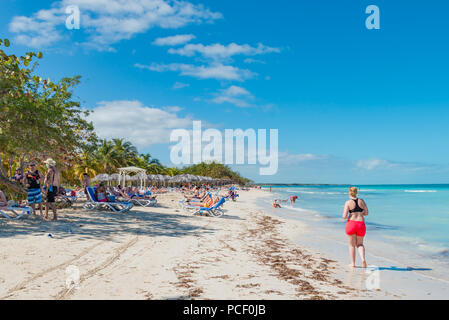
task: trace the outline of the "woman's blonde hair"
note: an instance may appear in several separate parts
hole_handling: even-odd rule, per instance
[[[350,195],[355,198],[357,196],[358,190],[356,187],[350,187],[349,190]]]

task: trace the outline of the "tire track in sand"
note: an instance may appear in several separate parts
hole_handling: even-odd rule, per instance
[[[24,289],[32,282],[44,276],[49,273],[62,268],[66,267],[70,265],[77,260],[81,258],[97,247],[104,243],[105,241],[96,244],[83,250],[77,255],[71,259],[64,262],[60,264],[50,268],[44,270],[21,282],[15,286],[9,289],[4,296],[0,297],[0,300],[4,300],[9,298],[15,293]]]
[[[80,284],[100,271],[106,268],[112,264],[119,259],[122,254],[135,244],[137,243],[138,237],[134,238],[115,250],[115,251],[111,256],[96,267],[90,270],[79,278],[79,284]],[[73,292],[74,288],[65,288],[55,295],[53,299],[60,300],[67,299]]]

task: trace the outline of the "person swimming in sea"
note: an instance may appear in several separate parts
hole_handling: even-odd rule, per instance
[[[355,268],[356,248],[362,261],[363,268],[367,267],[365,256],[365,248],[363,242],[366,232],[366,227],[364,217],[368,216],[368,208],[364,200],[357,198],[358,189],[352,186],[349,190],[349,194],[350,200],[346,201],[344,208],[342,217],[347,221],[345,229],[348,238],[349,252],[351,262],[350,267]]]

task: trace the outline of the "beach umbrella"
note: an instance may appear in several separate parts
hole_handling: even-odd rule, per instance
[[[151,182],[155,182],[159,180],[157,176],[158,175],[154,175],[150,174],[151,175],[147,175],[147,180]]]
[[[120,179],[120,175],[116,173],[112,174],[109,176],[109,181],[119,181]]]
[[[192,182],[196,182],[200,181],[200,178],[197,176],[189,174],[186,175],[186,176],[188,180]]]
[[[146,180],[147,178],[147,177],[146,173],[143,172],[139,172],[133,177],[137,177],[138,180]]]
[[[189,182],[190,181],[187,176],[188,175],[182,174],[171,178],[170,182],[179,183]]]
[[[99,174],[92,179],[92,182],[100,181],[101,182],[110,180],[109,179],[109,175],[104,173],[103,174]]]

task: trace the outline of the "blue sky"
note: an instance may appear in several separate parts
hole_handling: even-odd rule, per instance
[[[38,69],[40,75],[56,80],[63,76],[82,75],[83,79],[76,93],[86,108],[96,110],[92,119],[100,135],[106,137],[124,137],[138,145],[141,152],[149,152],[170,166],[168,137],[172,128],[191,128],[191,120],[202,120],[207,126],[218,128],[272,128],[279,129],[279,172],[273,176],[258,176],[258,166],[234,167],[258,182],[348,183],[444,183],[449,181],[449,150],[447,146],[449,115],[449,22],[446,17],[449,7],[446,1],[333,1],[329,0],[301,1],[281,0],[275,1],[200,1],[136,0],[130,1],[106,0],[23,1],[2,1],[0,36],[11,39],[14,52],[40,50],[45,53]],[[80,30],[66,30],[64,9],[71,4],[79,5],[81,15]],[[366,6],[376,4],[380,10],[381,30],[366,30]]]

